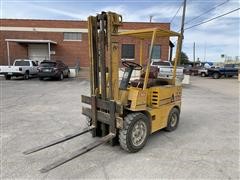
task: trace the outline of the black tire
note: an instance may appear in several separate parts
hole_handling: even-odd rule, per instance
[[[7,80],[11,80],[11,76],[9,75],[5,75],[5,79]]]
[[[44,78],[43,77],[39,77],[39,80],[43,80]]]
[[[175,130],[177,128],[179,121],[180,115],[180,111],[176,108],[172,108],[172,109],[169,114],[168,119],[167,128],[166,126],[165,130],[170,132]]]
[[[23,78],[26,80],[30,79],[29,78],[29,73],[30,72],[26,71]]]
[[[218,72],[214,72],[216,73],[213,73],[212,77],[214,78],[212,79],[219,79],[220,78],[220,74]]]
[[[64,75],[62,71],[59,76],[58,80],[62,81],[64,79]]]
[[[148,119],[144,114],[140,113],[131,113],[124,117],[124,127],[119,132],[119,142],[121,147],[125,150],[132,153],[136,152],[142,149],[145,145],[147,141],[148,137],[150,133],[150,124]],[[141,128],[138,133],[134,135],[133,132],[137,129],[136,126],[137,125],[139,126],[140,123],[141,127]],[[137,139],[140,138],[139,143],[140,144],[135,144],[138,142],[132,142]],[[143,130],[143,132],[139,132],[142,130]]]
[[[67,78],[69,78],[70,72],[71,71],[68,71],[66,77]]]
[[[201,77],[206,77],[206,73],[202,72],[201,75]]]

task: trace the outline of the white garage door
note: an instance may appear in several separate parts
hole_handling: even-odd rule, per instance
[[[30,59],[37,61],[40,63],[41,61],[49,59],[48,52],[48,45],[46,44],[29,44],[28,47],[28,55]]]

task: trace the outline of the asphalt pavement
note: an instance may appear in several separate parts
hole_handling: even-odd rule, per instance
[[[75,159],[47,173],[40,173],[39,169],[63,156],[67,155],[94,140],[89,133],[45,150],[26,156],[21,153],[28,149],[82,129],[87,126],[86,118],[81,113],[81,94],[89,95],[89,81],[82,79],[66,79],[62,81],[41,81],[37,79],[25,80],[13,80],[7,81],[0,77],[1,97],[1,179],[14,179],[18,178],[25,179],[90,179],[94,178],[101,179],[129,179],[138,178],[147,179],[151,178],[182,179],[239,179],[239,83],[236,78],[215,80],[210,78],[191,77],[191,84],[183,87],[182,107],[180,123],[178,129],[171,133],[163,131],[158,132],[151,135],[144,149],[137,153],[131,154],[124,151],[118,146],[103,145],[82,156]]]

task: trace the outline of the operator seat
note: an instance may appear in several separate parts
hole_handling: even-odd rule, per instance
[[[168,82],[161,79],[158,79],[159,68],[155,66],[151,66],[150,69],[149,77],[147,85],[147,88],[154,87],[152,86],[167,85],[168,83]],[[130,82],[132,87],[137,87],[142,88],[144,83],[145,73],[146,75],[146,67],[140,77],[140,79],[136,79]]]

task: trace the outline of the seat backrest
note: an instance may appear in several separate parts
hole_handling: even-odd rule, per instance
[[[158,77],[159,69],[159,68],[155,66],[151,66],[150,69],[149,78],[157,79],[156,78]],[[144,70],[142,74],[141,73],[141,78],[144,78],[146,73],[146,68],[144,68]]]

